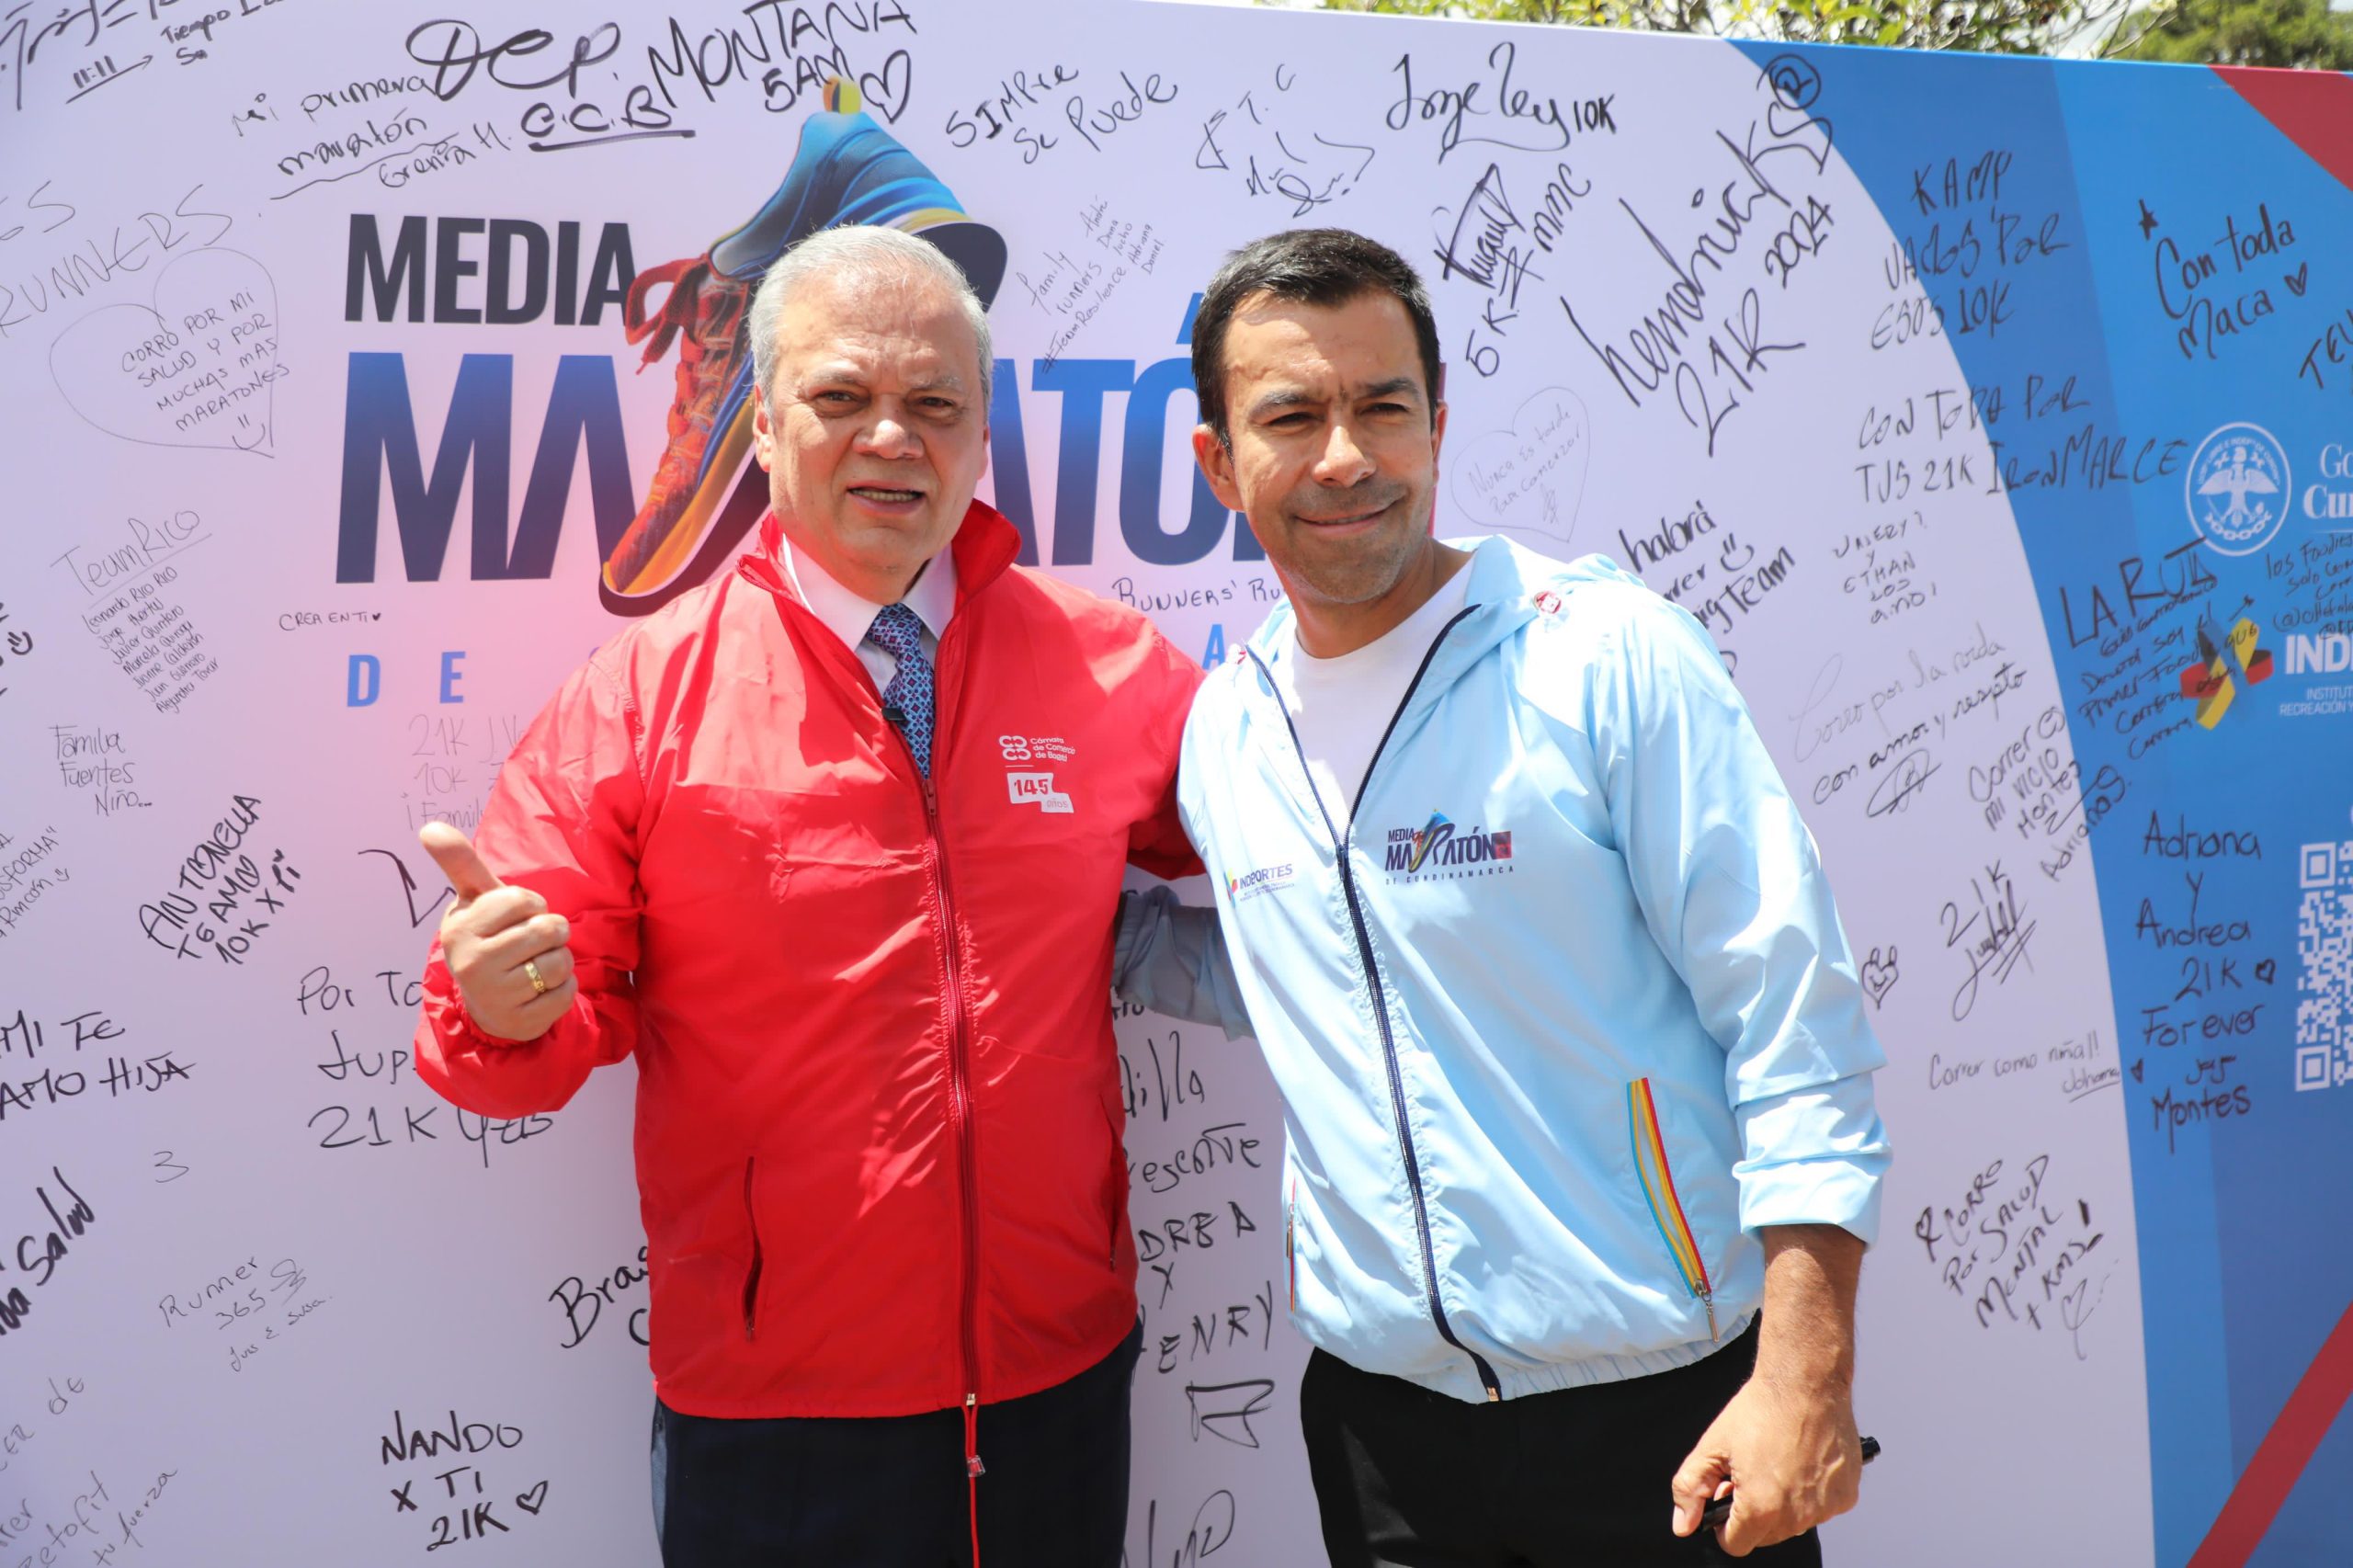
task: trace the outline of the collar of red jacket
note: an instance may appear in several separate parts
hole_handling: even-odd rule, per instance
[[[994,508],[974,499],[950,541],[957,575],[956,608],[960,611],[1014,562],[1023,541],[1017,529]],[[795,597],[781,562],[783,537],[779,518],[770,510],[760,520],[757,548],[743,556],[737,568],[747,580],[770,592],[790,598]]]

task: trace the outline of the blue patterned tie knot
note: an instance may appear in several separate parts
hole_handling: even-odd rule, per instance
[[[933,672],[921,646],[922,621],[904,603],[893,603],[879,610],[866,639],[895,656],[895,670],[881,694],[887,715],[898,725],[923,776],[928,779],[931,771],[934,706]]]

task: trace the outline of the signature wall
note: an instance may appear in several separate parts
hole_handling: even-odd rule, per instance
[[[93,0],[0,17],[0,454],[10,481],[0,586],[0,1562],[648,1562],[646,1292],[629,1151],[630,1068],[607,1069],[561,1114],[485,1121],[424,1090],[407,1056],[422,954],[448,891],[413,837],[433,817],[472,826],[500,759],[562,676],[620,625],[724,568],[764,498],[740,451],[742,281],[807,225],[863,218],[927,233],[994,288],[993,497],[1041,567],[1143,609],[1207,665],[1231,656],[1280,591],[1262,554],[1192,473],[1188,336],[1197,288],[1234,244],[1300,223],[1358,227],[1413,257],[1433,287],[1449,368],[1439,528],[1618,558],[1708,626],[1824,849],[1890,1063],[1878,1088],[1900,1152],[1863,1290],[1859,1415],[1887,1449],[1831,1547],[1847,1562],[2301,1564],[2339,1550],[2329,1505],[2353,1472],[2353,1257],[2334,1221],[2353,1149],[2353,86],[2343,77],[2006,60],[1079,0],[333,7],[316,0]],[[1119,1023],[1144,1324],[1129,1562],[1242,1568],[1319,1560],[1294,1406],[1304,1347],[1284,1322],[1279,1108],[1252,1046],[1145,1016]]]

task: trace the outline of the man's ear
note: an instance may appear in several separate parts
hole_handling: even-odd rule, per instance
[[[1218,500],[1230,510],[1247,513],[1235,477],[1235,472],[1231,449],[1207,424],[1197,425],[1192,436],[1192,444],[1198,465]]]
[[[764,387],[755,382],[754,455],[763,472],[772,472],[775,445],[775,437]]]

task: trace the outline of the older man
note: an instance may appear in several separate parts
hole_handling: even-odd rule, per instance
[[[565,682],[501,771],[473,846],[447,826],[426,831],[457,892],[428,970],[416,1060],[441,1093],[485,1115],[560,1108],[597,1064],[638,1059],[637,1164],[651,1273],[656,1528],[670,1564],[964,1563],[990,1536],[1011,1562],[1112,1564],[1125,1527],[1128,1392],[1137,1319],[1108,979],[1122,865],[1177,875],[1194,869],[1171,799],[1180,725],[1199,673],[1135,614],[1016,566],[1017,531],[972,495],[986,460],[991,360],[984,312],[955,267],[928,244],[890,229],[838,228],[808,238],[769,269],[753,303],[757,452],[774,510],[739,569],[620,634]]]
[[[1245,511],[1289,600],[1201,691],[1186,734],[1179,800],[1217,889],[1222,949],[1155,891],[1121,932],[1120,964],[1132,1000],[1256,1031],[1287,1105],[1286,1226],[1294,1318],[1316,1346],[1300,1394],[1310,1464],[1335,1564],[1625,1565],[1706,1562],[1701,1511],[1720,1490],[1735,1491],[1722,1545],[1781,1565],[1820,1562],[1813,1525],[1854,1504],[1861,1453],[1850,1407],[1856,1270],[1876,1223],[1887,1145],[1870,1085],[1881,1059],[1813,842],[1699,624],[1601,557],[1560,564],[1497,539],[1443,543],[1431,536],[1444,418],[1437,329],[1424,286],[1402,257],[1359,234],[1326,229],[1274,235],[1238,251],[1211,281],[1193,326],[1199,464],[1222,501]]]

